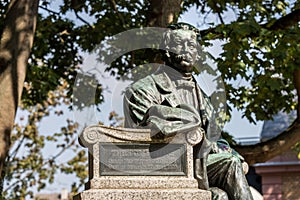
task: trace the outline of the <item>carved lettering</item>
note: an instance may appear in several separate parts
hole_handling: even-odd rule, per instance
[[[113,144],[102,143],[100,146],[100,175],[107,175],[111,176],[116,175],[131,175],[166,176],[171,175],[182,176],[186,175],[186,149],[185,144]]]

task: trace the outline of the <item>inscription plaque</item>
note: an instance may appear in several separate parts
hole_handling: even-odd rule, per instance
[[[122,144],[100,143],[100,175],[106,175],[110,176],[117,175],[135,175],[158,176],[166,176],[170,175],[181,176],[186,176],[186,148],[185,144]]]

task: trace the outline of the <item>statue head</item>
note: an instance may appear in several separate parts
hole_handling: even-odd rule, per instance
[[[192,25],[185,23],[179,23],[168,26],[169,30],[164,34],[161,45],[161,49],[165,49],[163,52],[163,59],[168,66],[172,67],[181,72],[192,72],[195,65],[199,56],[200,46],[199,42],[200,38],[200,31]]]

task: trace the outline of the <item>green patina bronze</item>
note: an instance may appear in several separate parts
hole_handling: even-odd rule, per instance
[[[192,131],[200,131],[204,133],[204,138],[200,143],[194,146],[194,173],[195,177],[198,181],[200,189],[208,189],[212,191],[214,199],[249,200],[253,199],[243,171],[242,163],[244,162],[243,158],[229,146],[227,142],[218,136],[218,127],[215,122],[214,117],[215,112],[208,98],[196,82],[192,74],[195,65],[199,56],[200,45],[198,41],[200,38],[199,31],[194,27],[185,23],[179,23],[170,26],[170,31],[166,32],[163,38],[162,44],[163,54],[165,65],[161,65],[158,70],[154,73],[145,77],[134,83],[126,90],[124,101],[125,127],[137,128],[142,127],[151,129],[153,137],[167,137],[176,134],[182,134]]]

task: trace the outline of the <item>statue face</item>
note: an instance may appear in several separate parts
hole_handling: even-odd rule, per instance
[[[179,29],[180,30],[176,30],[172,31],[170,43],[168,44],[168,48],[170,51],[170,59],[171,63],[167,63],[170,64],[177,69],[182,72],[192,72],[194,66],[196,62],[198,54],[198,43],[196,34],[192,31]]]

